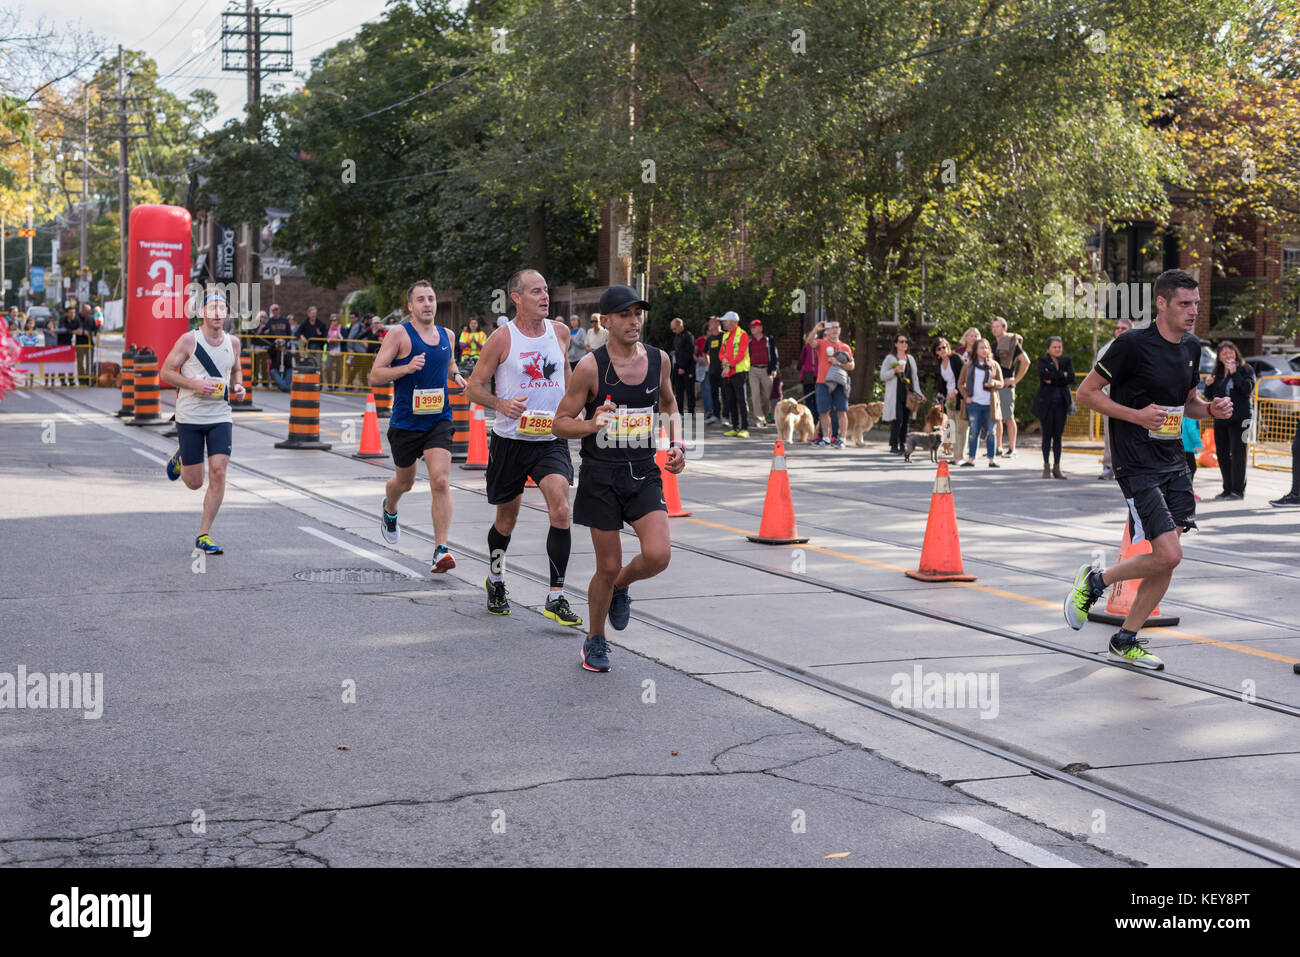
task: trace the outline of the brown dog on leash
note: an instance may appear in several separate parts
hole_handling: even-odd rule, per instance
[[[816,428],[809,408],[793,399],[787,398],[779,401],[774,408],[774,417],[778,432],[783,442],[789,444],[793,442],[794,434],[798,433],[800,440],[805,443],[813,441],[816,435]]]
[[[866,444],[864,439],[865,433],[871,430],[879,420],[883,412],[883,403],[879,402],[851,404],[847,412],[847,426],[846,435],[841,437],[846,443],[851,439],[854,447],[862,447]]]

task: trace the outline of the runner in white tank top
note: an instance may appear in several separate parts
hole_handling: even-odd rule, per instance
[[[579,627],[583,621],[572,612],[562,592],[571,544],[569,490],[574,475],[568,444],[552,434],[554,413],[567,387],[569,330],[563,322],[548,319],[549,295],[546,280],[536,270],[523,270],[510,278],[507,290],[516,307],[516,319],[496,329],[486,341],[467,388],[468,400],[496,411],[486,474],[488,503],[497,506],[496,519],[486,535],[492,563],[486,584],[488,612],[500,615],[511,613],[504,581],[504,557],[518,517],[525,482],[532,477],[546,501],[550,522],[547,544],[550,572],[550,589],[543,614],[563,625]],[[495,374],[496,395],[486,387]]]
[[[175,411],[177,423],[205,424],[233,421],[232,410],[226,398],[226,387],[235,361],[231,335],[221,331],[219,344],[214,346],[204,334],[196,334],[189,348],[193,350],[180,368],[180,376],[198,383],[210,380],[217,382],[218,388],[210,396],[184,386],[178,387]],[[198,349],[203,350],[212,361],[220,375],[213,377],[198,357]]]
[[[177,389],[176,418],[179,446],[165,468],[169,479],[183,478],[187,487],[195,491],[203,486],[205,456],[208,464],[208,486],[195,548],[208,554],[222,554],[223,550],[211,540],[209,533],[224,496],[226,470],[232,449],[233,418],[226,396],[241,398],[245,393],[239,360],[240,344],[237,338],[223,331],[227,310],[225,299],[218,293],[210,293],[203,303],[201,329],[184,333],[177,341],[163,363],[159,373],[162,382]],[[211,370],[200,356],[212,364]]]
[[[541,336],[524,334],[517,319],[503,327],[509,338],[504,357],[500,361],[495,373],[497,398],[508,399],[519,398],[526,404],[524,414],[517,418],[501,415],[495,416],[493,434],[506,438],[537,442],[559,441],[550,430],[555,411],[565,391],[566,351],[561,349],[555,328],[564,325],[554,320],[543,321]]]

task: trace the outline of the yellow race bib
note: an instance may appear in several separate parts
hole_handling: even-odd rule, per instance
[[[1184,410],[1180,405],[1173,407],[1161,407],[1165,414],[1164,421],[1158,429],[1147,431],[1150,437],[1163,440],[1181,440],[1181,433]]]
[[[635,409],[627,408],[621,408],[616,412],[607,429],[609,436],[617,440],[633,440],[642,441],[650,436],[653,414],[653,408],[648,407]]]
[[[445,389],[414,389],[412,393],[412,410],[414,414],[436,414],[443,411],[445,396]]]
[[[538,437],[548,436],[552,434],[554,414],[550,412],[541,412],[525,411],[519,418],[517,429],[517,436]]]

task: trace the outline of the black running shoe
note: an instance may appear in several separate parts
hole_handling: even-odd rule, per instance
[[[1296,493],[1289,493],[1280,498],[1269,502],[1270,506],[1279,508],[1294,507],[1300,507],[1300,494]]]
[[[485,587],[487,594],[487,609],[492,615],[510,615],[510,606],[508,600],[508,594],[504,582],[493,583],[489,579],[485,579]]]
[[[606,672],[610,671],[609,648],[604,636],[599,635],[589,637],[584,641],[582,649],[582,667],[586,670],[596,672]]]
[[[390,514],[386,509],[386,497],[382,500],[381,509],[381,532],[386,542],[390,544],[398,544],[400,534],[396,514]]]
[[[625,629],[630,619],[630,597],[627,588],[621,588],[614,586],[608,615],[610,624],[617,630]]]
[[[558,599],[546,602],[543,612],[544,616],[566,626],[581,626],[583,622],[571,609],[565,596],[561,595]]]

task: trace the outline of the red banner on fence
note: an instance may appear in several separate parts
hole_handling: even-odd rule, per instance
[[[59,374],[76,372],[76,347],[71,344],[61,346],[23,346],[17,363],[14,369],[14,374]]]

